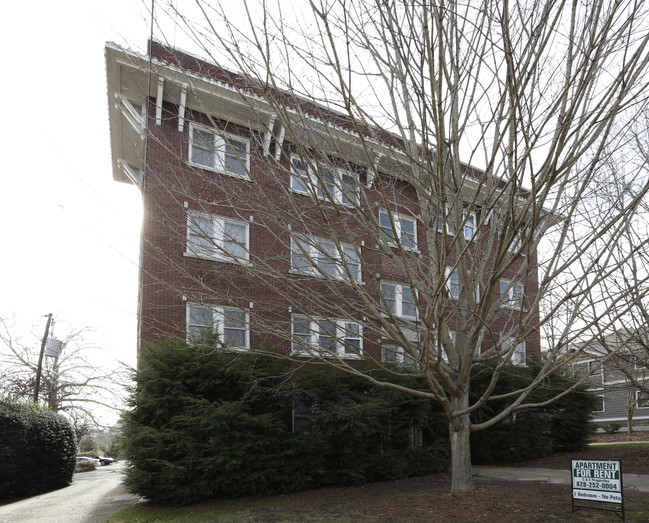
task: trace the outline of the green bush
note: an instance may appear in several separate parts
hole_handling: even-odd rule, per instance
[[[487,429],[473,433],[471,439],[473,460],[477,462],[492,462],[497,461],[516,462],[548,456],[556,452],[575,452],[585,449],[594,430],[591,420],[595,405],[595,397],[581,386],[561,398],[545,406],[517,411],[499,423]],[[539,370],[532,367],[516,367],[510,366],[503,371],[493,394],[498,395],[514,390],[520,390],[527,386]],[[526,403],[543,403],[575,384],[572,379],[561,375],[555,375],[547,378],[529,393]],[[475,400],[486,389],[495,369],[489,366],[476,366],[472,382],[472,393]],[[496,412],[500,412],[508,403],[507,399],[489,401],[472,416],[475,424],[493,416]]]
[[[447,468],[448,462],[448,437],[437,429],[439,412],[431,401],[373,386],[368,381],[327,368],[308,364],[295,372],[293,362],[248,354],[235,354],[209,348],[168,342],[143,347],[130,400],[133,409],[124,416],[123,451],[129,462],[125,483],[130,492],[158,502],[180,505],[208,498],[282,493],[325,485],[355,484],[433,472]],[[291,432],[292,407],[299,403],[312,405],[305,417],[308,430]],[[412,447],[412,432],[422,427],[424,446]]]
[[[622,425],[621,424],[616,422],[611,422],[613,423],[608,423],[602,424],[602,428],[606,433],[611,434],[618,432]]]
[[[0,486],[0,493],[7,497],[20,497],[33,495],[64,487],[71,483],[75,467],[76,442],[73,428],[63,417],[46,409],[42,409],[33,404],[23,404],[9,398],[0,399]]]

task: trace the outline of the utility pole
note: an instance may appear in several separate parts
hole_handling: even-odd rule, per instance
[[[46,324],[45,331],[42,341],[39,358],[36,377],[36,381],[34,391],[34,403],[38,404],[38,398],[40,385],[40,381],[42,370],[42,365],[45,347],[50,327],[52,320],[52,313],[50,313]]]

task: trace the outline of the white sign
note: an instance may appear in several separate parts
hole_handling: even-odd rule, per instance
[[[613,503],[622,503],[621,461],[585,460],[571,460],[571,465],[573,499],[591,500]]]
[[[613,492],[611,493],[607,493],[599,491],[583,490],[573,490],[573,499],[587,500],[608,502],[617,503],[622,503],[622,494]]]

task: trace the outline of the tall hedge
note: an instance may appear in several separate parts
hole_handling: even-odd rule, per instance
[[[133,409],[124,416],[124,452],[129,462],[125,483],[130,492],[158,502],[179,505],[219,496],[266,495],[326,485],[356,484],[438,471],[446,468],[448,463],[448,437],[431,423],[439,412],[431,401],[371,386],[368,382],[324,367],[295,365],[288,361],[248,354],[237,354],[167,342],[148,346],[142,350],[130,402]],[[311,405],[307,430],[291,432],[292,408],[299,403]],[[412,447],[412,431],[424,424],[424,443],[422,447]]]
[[[33,495],[64,487],[71,483],[75,468],[76,442],[73,428],[66,419],[59,415],[30,403],[21,403],[9,398],[0,399],[0,496],[5,497],[21,497]]]
[[[192,346],[171,342],[152,344],[142,349],[130,401],[131,409],[124,417],[123,453],[129,461],[125,483],[130,492],[154,501],[178,506],[210,498],[281,493],[328,485],[352,485],[445,471],[449,464],[448,420],[438,404],[431,400],[372,384],[367,380],[322,365],[215,349],[218,339],[202,345]],[[589,428],[588,417],[592,409],[592,396],[579,391],[548,407],[523,411],[484,432],[474,434],[472,451],[478,460],[521,460],[548,454],[555,450],[575,450],[586,444]],[[530,382],[531,369],[507,368],[495,393],[516,390]],[[563,377],[549,379],[529,397],[534,401],[542,401],[570,383]],[[367,367],[378,381],[401,380],[404,386],[426,391],[426,383]],[[494,369],[480,366],[474,374],[473,393],[477,396],[486,387]],[[477,423],[505,405],[503,401],[490,401],[473,416]],[[299,405],[304,407],[301,430],[292,431],[292,408]]]
[[[547,456],[557,452],[573,452],[585,449],[594,430],[591,420],[595,405],[595,397],[583,387],[579,387],[557,400],[543,407],[519,410],[492,427],[472,434],[472,459],[477,462],[517,462]],[[502,373],[493,393],[494,396],[526,387],[537,373],[538,369],[534,367],[520,367],[508,366]],[[527,398],[525,403],[542,403],[575,385],[574,380],[566,376],[556,374],[546,378],[543,382],[533,389]],[[495,369],[490,366],[475,366],[472,381],[472,398],[476,400],[487,387]],[[473,415],[473,422],[480,422],[505,408],[508,403],[507,399],[489,401]]]

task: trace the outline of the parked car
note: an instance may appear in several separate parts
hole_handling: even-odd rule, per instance
[[[113,458],[100,456],[91,456],[95,459],[97,459],[99,460],[101,465],[108,465],[114,462],[115,461]]]
[[[78,463],[89,463],[96,467],[96,466],[100,466],[101,464],[100,460],[92,457],[82,456],[77,456],[76,461]]]

